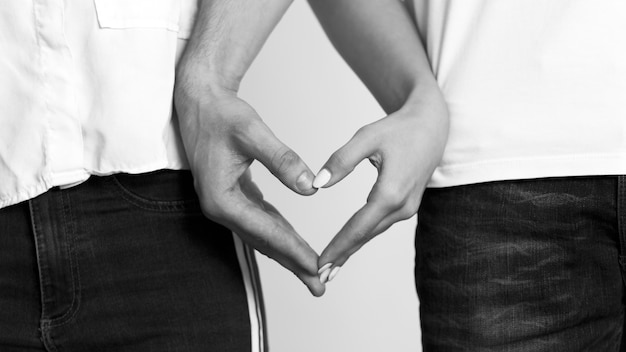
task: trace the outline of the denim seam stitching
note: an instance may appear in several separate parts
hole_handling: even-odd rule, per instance
[[[42,262],[39,237],[40,233],[38,224],[39,212],[37,203],[32,200],[29,200],[29,205],[31,224],[33,232],[33,236],[35,243],[35,249],[36,253],[39,278],[41,301],[41,310],[40,325],[41,339],[44,345],[45,349],[51,352],[57,352],[56,346],[49,335],[49,319],[44,318],[46,315],[45,292],[42,268]]]
[[[49,320],[49,327],[59,327],[71,322],[73,318],[77,315],[80,309],[81,297],[81,284],[77,266],[74,259],[75,253],[73,243],[74,245],[75,233],[74,218],[72,214],[70,199],[66,202],[67,193],[63,192],[61,196],[61,200],[63,207],[62,215],[64,224],[71,224],[65,233],[68,246],[66,252],[70,262],[70,270],[72,282],[72,303],[66,312],[61,316],[57,318]]]
[[[118,193],[127,201],[138,208],[150,211],[167,212],[172,212],[189,210],[190,206],[197,204],[197,200],[181,200],[168,202],[168,201],[149,200],[141,197],[129,191],[112,175],[109,182],[114,184],[116,192]]]
[[[626,176],[618,176],[617,216],[618,224],[617,222],[621,253],[618,253],[622,256],[626,256],[626,211],[625,207],[626,199]]]
[[[58,351],[56,346],[54,342],[49,333],[50,333],[50,321],[47,319],[45,319],[41,321],[42,342],[44,343],[44,347],[50,352],[56,352]]]
[[[45,299],[44,284],[42,276],[42,268],[40,248],[40,241],[38,241],[39,231],[37,224],[37,216],[38,218],[37,205],[33,201],[29,201],[30,217],[34,240],[35,242],[35,248],[37,259],[38,272],[39,276],[38,279],[40,287],[41,303],[41,318],[42,322],[45,318]]]
[[[111,175],[112,179],[121,190],[127,195],[135,199],[140,202],[148,204],[152,206],[165,207],[179,207],[194,203],[197,201],[192,199],[174,200],[169,201],[163,200],[158,200],[146,198],[139,195],[133,192],[121,183],[116,175]]]

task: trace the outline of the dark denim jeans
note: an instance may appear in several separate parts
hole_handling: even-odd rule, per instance
[[[251,330],[246,293],[232,235],[229,230],[208,220],[201,214],[189,171],[160,171],[136,176],[120,174],[104,177],[92,177],[83,184],[66,190],[54,189],[34,199],[0,210],[0,351],[238,351],[250,351]]]
[[[498,182],[426,190],[421,206],[416,241],[416,283],[420,304],[424,351],[548,351],[552,352],[599,351],[626,351],[622,344],[624,321],[624,259],[626,244],[626,177],[602,177],[561,178]]]

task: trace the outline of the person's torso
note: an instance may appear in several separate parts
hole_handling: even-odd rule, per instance
[[[195,14],[197,0],[6,0],[0,7],[0,139],[0,207],[26,200],[44,192],[49,188],[81,182],[92,174],[104,175],[119,172],[139,173],[162,168],[186,168],[186,163],[175,120],[172,116],[172,95],[176,62],[191,31]]]
[[[430,186],[438,187],[499,180],[561,176],[626,174],[626,44],[626,1],[616,0],[414,0],[415,18],[433,69],[447,102],[451,118],[451,130],[443,161],[433,176]]]

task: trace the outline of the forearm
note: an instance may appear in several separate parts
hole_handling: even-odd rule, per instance
[[[264,200],[262,192],[252,181],[249,166],[256,159],[284,184],[295,192],[304,195],[312,195],[317,191],[312,187],[313,173],[297,154],[278,139],[248,103],[236,96],[240,81],[272,30],[290,4],[292,0],[200,0],[198,19],[189,42],[177,67],[174,99],[182,140],[194,178],[194,184],[202,211],[207,217],[231,229],[245,242],[290,270],[307,286],[313,295],[321,296],[325,289],[317,275],[317,254],[295,231],[285,218],[270,204]]]
[[[439,91],[417,31],[403,4],[398,0],[308,0],[331,41],[338,51],[361,79],[386,111],[390,113],[397,110],[413,99],[421,99],[428,95],[439,96]]]
[[[234,91],[238,90],[240,81],[271,32],[292,2],[292,0],[238,0],[234,1],[214,0],[201,0],[194,30],[177,69],[178,76],[187,79],[192,78],[195,84],[200,84],[207,88],[216,88]]]

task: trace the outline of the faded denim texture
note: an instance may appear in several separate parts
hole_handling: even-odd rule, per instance
[[[419,223],[416,238],[416,283],[420,304],[424,351],[548,351],[552,352],[599,351],[626,351],[621,345],[624,322],[624,295],[623,272],[620,261],[626,242],[626,183],[623,177],[598,177],[559,178],[497,182],[426,190],[418,215]]]
[[[123,352],[146,351],[250,351],[250,322],[245,291],[230,231],[202,216],[193,188],[191,174],[187,171],[162,171],[135,176],[118,174],[114,176],[92,177],[81,185],[65,190],[54,189],[34,199],[0,210],[0,352],[46,351],[110,351]]]

